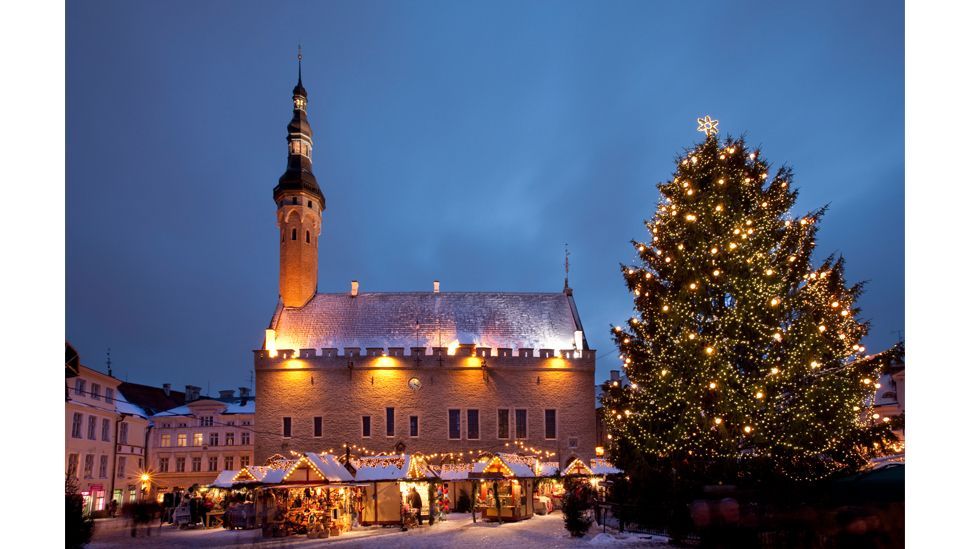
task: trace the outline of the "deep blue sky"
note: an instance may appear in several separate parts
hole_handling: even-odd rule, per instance
[[[642,223],[657,203],[656,183],[672,173],[674,155],[700,139],[694,119],[706,113],[720,119],[722,133],[742,134],[773,163],[793,165],[800,194],[796,214],[831,203],[820,234],[818,258],[837,251],[847,258],[848,279],[870,281],[860,304],[874,327],[865,345],[876,351],[898,339],[904,320],[904,8],[890,2],[711,2],[565,2],[154,2],[69,0],[67,11],[67,336],[90,366],[103,367],[105,348],[111,347],[116,376],[143,383],[197,384],[215,390],[245,384],[277,298],[278,248],[271,191],[286,164],[285,132],[296,74],[295,45],[301,40],[315,142],[314,169],[328,201],[320,247],[319,291],[343,291],[357,278],[363,291],[427,290],[438,277],[444,290],[560,291],[564,241],[571,247],[571,281],[590,344],[599,350],[598,382],[616,365],[607,326],[627,319],[633,306],[617,266],[634,258],[628,239],[646,237]]]

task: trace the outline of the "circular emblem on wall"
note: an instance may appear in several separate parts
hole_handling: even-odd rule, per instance
[[[415,391],[419,390],[422,386],[420,379],[416,377],[414,377],[408,380],[408,386],[411,390]]]

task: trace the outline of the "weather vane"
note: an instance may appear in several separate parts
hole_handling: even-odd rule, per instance
[[[708,114],[703,118],[697,118],[698,126],[697,131],[704,132],[708,136],[718,133],[719,120],[713,120]]]

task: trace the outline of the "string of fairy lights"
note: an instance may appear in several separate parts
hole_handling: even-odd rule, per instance
[[[748,151],[743,139],[718,142],[716,119],[698,119],[707,139],[681,157],[671,179],[658,185],[662,197],[648,226],[649,241],[633,241],[637,262],[621,269],[638,314],[612,330],[629,384],[607,390],[604,400],[608,450],[614,452],[617,437],[657,456],[681,455],[735,459],[769,457],[792,478],[820,478],[870,454],[851,442],[866,430],[874,432],[877,449],[889,420],[872,411],[883,365],[897,349],[869,356],[861,342],[867,331],[855,303],[862,290],[861,284],[845,285],[842,260],[831,256],[814,267],[811,258],[824,208],[795,219],[788,214],[797,197],[790,170],[781,167],[773,176],[758,150]]]

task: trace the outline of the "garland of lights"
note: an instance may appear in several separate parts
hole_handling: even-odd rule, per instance
[[[638,263],[620,268],[639,314],[612,331],[629,385],[613,383],[602,397],[609,455],[618,452],[621,439],[644,453],[664,458],[685,459],[690,456],[705,459],[772,460],[777,473],[796,479],[814,480],[860,465],[892,446],[891,420],[873,412],[873,398],[883,366],[904,350],[901,345],[869,357],[861,342],[868,331],[855,304],[863,285],[846,286],[842,260],[831,256],[817,266],[810,264],[817,230],[824,208],[795,219],[787,214],[797,198],[790,169],[780,168],[771,178],[768,165],[757,151],[748,151],[743,139],[717,141],[717,122],[707,117],[698,121],[707,138],[679,160],[671,180],[658,185],[662,198],[651,221],[647,222],[648,242],[633,242]]]

